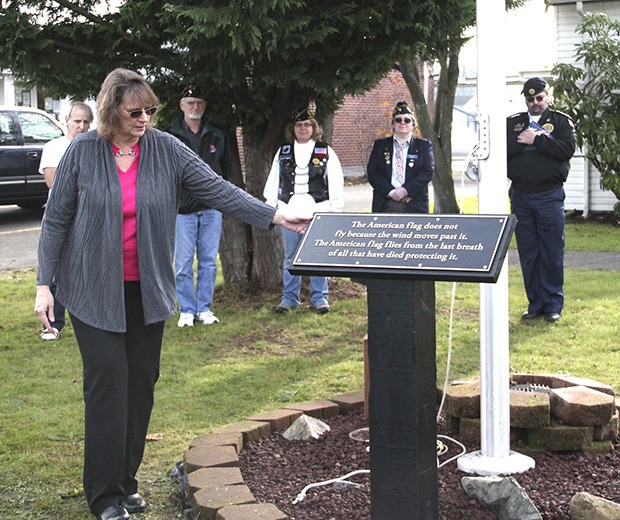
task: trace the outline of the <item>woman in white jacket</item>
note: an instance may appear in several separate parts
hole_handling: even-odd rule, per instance
[[[322,212],[341,212],[343,205],[344,182],[342,168],[339,160],[333,149],[321,140],[322,131],[312,112],[308,108],[295,113],[286,131],[288,143],[281,146],[275,156],[263,193],[268,205],[279,208],[287,208],[307,214]],[[302,238],[303,234],[282,228],[284,251],[283,280],[283,291],[281,301],[275,310],[276,313],[285,313],[300,306],[301,276],[291,275],[288,271]],[[325,276],[310,276],[310,305],[319,315],[330,312],[328,301],[328,282]]]

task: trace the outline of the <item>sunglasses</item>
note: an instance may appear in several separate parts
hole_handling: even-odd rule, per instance
[[[545,96],[543,95],[539,95],[535,96],[530,96],[526,97],[526,101],[529,103],[533,103],[536,99],[537,102],[541,102],[544,100]]]
[[[131,111],[124,109],[129,115],[132,119],[137,119],[141,116],[143,112],[148,116],[153,116],[156,112],[158,108],[159,107],[149,107],[151,108],[141,109],[131,110]]]
[[[408,117],[394,117],[394,122],[399,123],[404,123],[408,124],[412,123],[412,119]]]
[[[294,126],[297,128],[308,127],[312,127],[312,123],[309,121],[304,121],[300,122],[296,122]]]

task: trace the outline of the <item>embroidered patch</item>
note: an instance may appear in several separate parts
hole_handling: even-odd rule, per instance
[[[546,132],[550,134],[552,133],[554,129],[554,125],[551,123],[546,123],[542,125],[542,127]]]

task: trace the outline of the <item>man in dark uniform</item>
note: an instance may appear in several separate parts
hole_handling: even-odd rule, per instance
[[[434,158],[431,140],[414,137],[415,123],[411,107],[404,101],[396,104],[392,114],[393,136],[375,141],[367,166],[368,179],[373,189],[372,212],[397,213],[429,213],[428,185],[434,172]]]
[[[563,186],[569,171],[569,161],[575,152],[576,140],[573,121],[565,114],[549,109],[548,85],[543,78],[534,77],[527,80],[522,91],[528,110],[511,116],[507,118],[507,160],[508,176],[511,181],[510,194],[511,210],[518,220],[515,232],[520,262],[529,306],[521,318],[528,320],[544,316],[546,321],[553,323],[560,319],[564,301],[563,289],[564,229],[564,203],[565,195]]]

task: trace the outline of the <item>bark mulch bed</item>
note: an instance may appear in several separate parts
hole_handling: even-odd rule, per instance
[[[279,433],[245,446],[240,455],[240,465],[245,484],[249,486],[258,501],[273,503],[293,520],[370,520],[369,474],[355,476],[350,479],[361,487],[330,485],[312,488],[300,503],[292,503],[307,484],[340,477],[352,471],[369,468],[369,455],[366,450],[367,444],[350,439],[349,433],[365,426],[362,411],[339,416],[326,420],[332,430],[316,441],[288,441]],[[524,489],[540,512],[544,520],[568,520],[570,501],[575,493],[583,491],[620,503],[620,454],[617,448],[609,454],[597,455],[574,453],[563,454],[543,453],[535,454],[536,467],[523,474],[512,475]],[[466,495],[461,486],[461,478],[467,475],[456,468],[458,464],[454,461],[438,469],[439,520],[491,520],[496,518],[495,514],[485,510],[477,502]],[[440,458],[440,462],[460,452],[457,446],[449,443],[449,452]],[[438,433],[458,439],[455,433],[447,431],[444,425],[439,424]],[[465,444],[469,452],[480,448]]]

